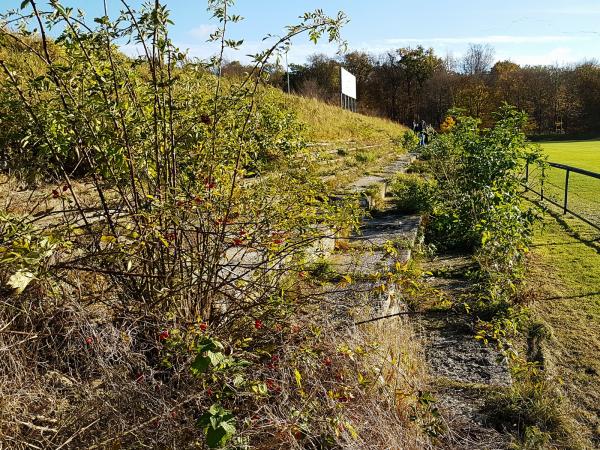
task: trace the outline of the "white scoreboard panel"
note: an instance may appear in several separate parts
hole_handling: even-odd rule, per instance
[[[353,99],[357,100],[356,87],[356,77],[352,74],[343,68],[341,68],[341,93]]]

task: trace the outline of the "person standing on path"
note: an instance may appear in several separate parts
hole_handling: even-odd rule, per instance
[[[422,120],[418,126],[419,130],[419,142],[420,146],[425,146],[426,142],[426,124],[425,120]]]
[[[421,144],[422,138],[422,134],[423,130],[422,123],[418,121],[416,121],[414,127],[414,131],[417,136],[419,139],[419,145],[423,145]]]

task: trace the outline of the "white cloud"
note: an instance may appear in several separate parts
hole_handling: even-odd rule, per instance
[[[501,44],[541,44],[563,42],[572,42],[592,39],[590,36],[576,36],[554,35],[522,36],[508,35],[491,35],[487,36],[457,37],[421,38],[397,38],[387,39],[383,42],[387,44],[396,45],[406,43],[443,44],[459,44],[478,43]]]
[[[131,57],[135,57],[140,56],[144,54],[144,48],[142,44],[140,43],[134,43],[136,44],[131,43],[133,44],[128,44],[120,45],[119,48],[122,52]]]
[[[202,39],[208,39],[211,34],[217,30],[217,26],[212,24],[202,24],[192,29],[187,32],[187,34],[195,38]]]
[[[322,53],[333,56],[337,52],[338,48],[336,44],[326,43],[315,44],[301,42],[303,43],[292,44],[288,53],[288,61],[290,64],[295,63],[305,63],[308,57],[316,53]],[[225,59],[232,60],[238,60],[243,63],[247,64],[252,62],[250,55],[256,54],[269,48],[269,43],[262,41],[245,41],[242,45],[239,50],[225,49],[224,55]],[[188,56],[195,58],[207,59],[215,55],[219,52],[219,43],[203,43],[193,44],[189,42],[176,42],[175,44],[182,50],[188,50]],[[272,56],[271,62],[275,62],[275,55]],[[284,58],[280,63],[285,64]]]
[[[497,35],[473,37],[407,38],[398,38],[356,43],[350,43],[349,50],[359,50],[378,55],[402,46],[421,44],[433,47],[438,56],[450,55],[459,59],[465,52],[468,43],[489,43],[497,47],[496,60],[510,60],[521,65],[563,65],[579,62],[593,57],[600,58],[600,54],[596,49],[597,36],[579,34],[574,36],[562,35],[521,36]],[[319,52],[333,57],[338,49],[337,45],[325,42],[315,44],[299,39],[291,46],[288,56],[289,63],[305,63],[309,56]],[[174,43],[182,50],[188,50],[188,56],[206,60],[218,53],[219,49],[218,43],[210,43],[203,39],[190,39],[191,33],[188,33],[188,37]],[[226,49],[224,56],[229,60],[238,60],[245,64],[251,63],[252,59],[247,55],[259,53],[269,47],[269,42],[254,40],[245,42],[238,51]],[[142,54],[143,50],[139,44],[124,45],[120,48],[128,55],[135,56]],[[197,36],[210,33],[210,29],[198,27],[195,32]],[[281,62],[285,65],[285,58]]]
[[[570,47],[556,47],[547,52],[531,54],[519,54],[507,55],[504,57],[499,54],[497,60],[510,60],[518,64],[523,65],[566,65],[566,64],[579,62],[585,59],[585,58],[577,54]]]

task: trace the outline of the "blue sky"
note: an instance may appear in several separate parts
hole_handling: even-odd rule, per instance
[[[500,1],[478,0],[438,1],[330,0],[237,0],[234,10],[246,19],[233,27],[231,37],[246,40],[242,50],[226,55],[231,59],[247,60],[246,55],[264,48],[263,35],[280,33],[285,25],[295,23],[302,12],[319,8],[332,15],[342,9],[349,17],[350,23],[343,28],[343,37],[349,42],[349,48],[378,53],[400,47],[421,45],[434,48],[439,56],[450,54],[460,58],[469,43],[488,43],[496,49],[496,59],[508,59],[521,64],[566,64],[592,58],[600,60],[600,0],[573,0],[569,2],[556,0],[504,0]],[[171,34],[179,48],[188,49],[192,56],[207,57],[214,53],[214,48],[205,42],[215,25],[206,11],[206,2],[202,0],[166,0],[175,24]],[[324,42],[317,45],[308,42],[307,37],[295,40],[289,55],[290,62],[303,62],[308,55],[319,52],[333,55],[337,48]],[[63,4],[83,8],[91,15],[102,15],[102,0],[63,0]],[[21,0],[0,0],[0,11],[19,6]],[[112,13],[118,11],[120,1],[107,0]],[[135,53],[135,48],[126,48],[126,52]],[[132,0],[133,5],[139,4],[141,0]]]

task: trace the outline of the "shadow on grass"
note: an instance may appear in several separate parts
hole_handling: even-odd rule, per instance
[[[544,247],[554,247],[563,246],[576,245],[580,245],[581,243],[592,244],[596,243],[599,240],[588,240],[583,239],[575,241],[555,242],[551,242],[536,244],[531,244],[530,246],[531,248]]]
[[[538,300],[567,300],[574,299],[591,297],[596,296],[600,296],[600,291],[596,292],[593,292],[589,293],[581,294],[566,296],[556,296],[541,298]]]
[[[575,229],[567,222],[562,214],[552,209],[546,204],[542,203],[538,200],[533,200],[525,196],[524,198],[537,206],[556,220],[556,221],[568,235],[577,240],[577,242],[551,243],[532,245],[532,247],[568,245],[574,245],[580,243],[585,245],[600,254],[600,237],[592,239],[587,238],[581,234],[582,233]],[[592,229],[591,225],[589,229]]]

